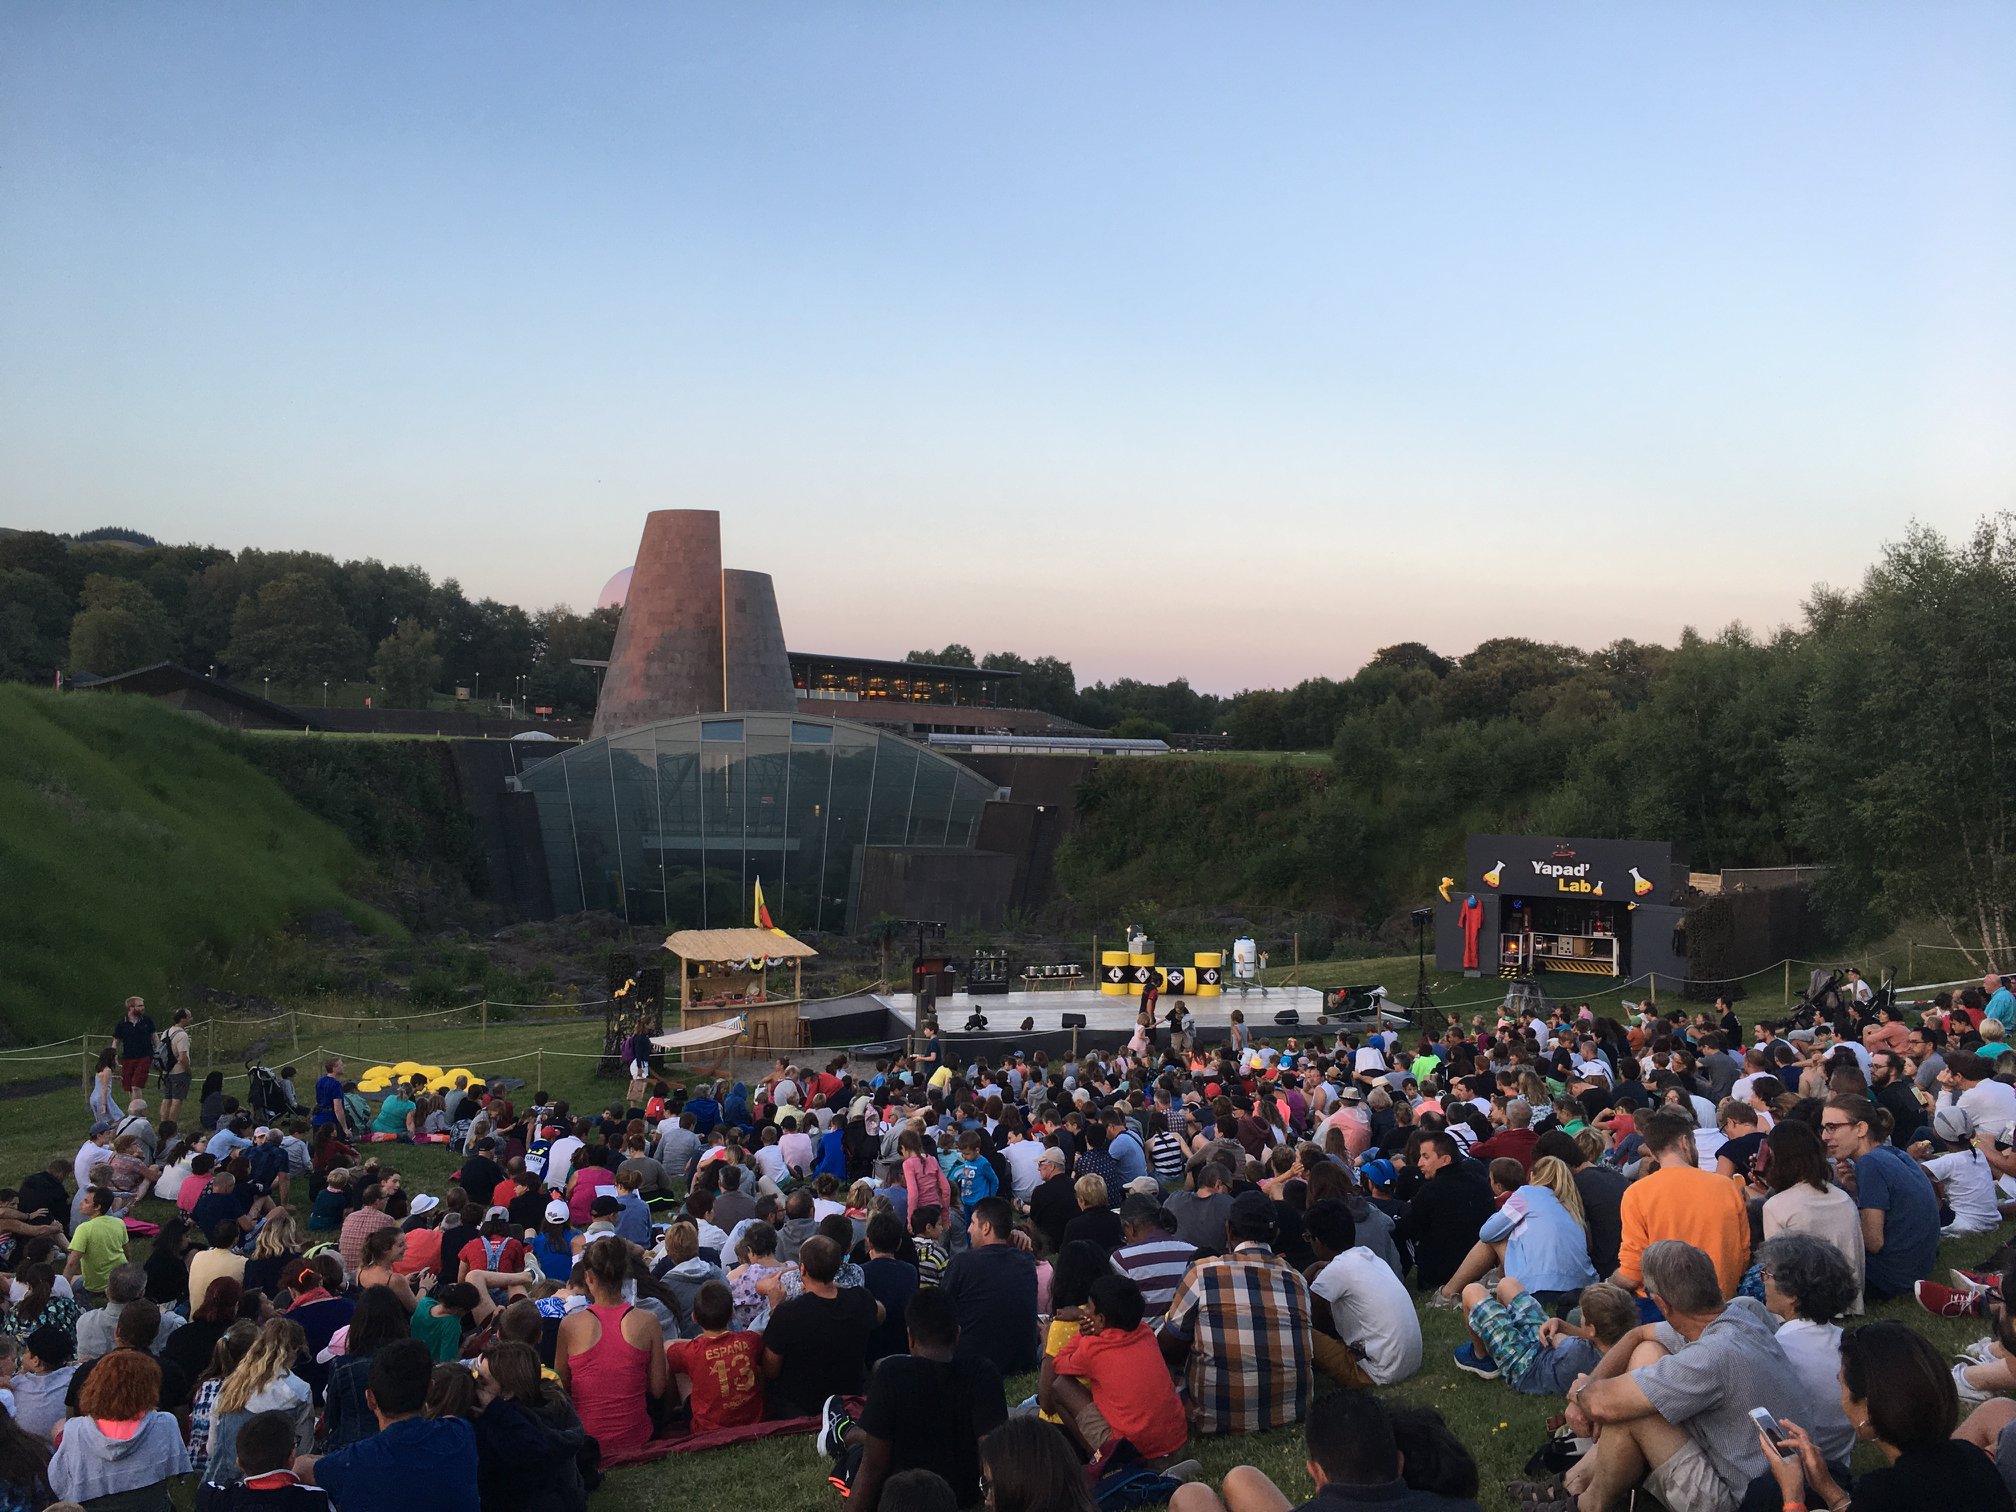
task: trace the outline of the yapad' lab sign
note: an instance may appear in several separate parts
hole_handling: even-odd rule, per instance
[[[1558,895],[1644,899],[1669,882],[1673,875],[1672,846],[1666,842],[1620,841],[1472,835],[1468,840],[1466,869],[1475,882],[1463,878],[1452,891],[1479,888],[1514,896]]]

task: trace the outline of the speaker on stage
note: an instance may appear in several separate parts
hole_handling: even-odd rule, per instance
[[[1061,1015],[1061,1022],[1060,1027],[1067,1030],[1072,1029],[1083,1029],[1087,1027],[1086,1014],[1066,1012]]]
[[[1299,1011],[1291,1008],[1278,1011],[1274,1016],[1273,1022],[1278,1025],[1300,1025]]]

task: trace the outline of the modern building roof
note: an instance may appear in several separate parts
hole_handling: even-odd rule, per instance
[[[72,676],[70,685],[80,690],[136,693],[164,699],[221,723],[245,724],[247,718],[279,728],[320,728],[320,720],[307,712],[284,706],[171,661],[165,661],[104,678],[81,672]]]

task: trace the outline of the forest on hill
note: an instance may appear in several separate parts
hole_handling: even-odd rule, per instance
[[[1414,642],[1382,648],[1351,675],[1221,697],[1126,678],[1080,689],[1067,659],[949,645],[911,658],[1015,669],[1021,701],[1103,729],[1217,732],[1245,750],[1326,752],[1329,760],[1277,770],[1216,763],[1103,764],[1082,796],[1087,824],[1062,860],[1061,880],[1087,908],[1217,894],[1272,897],[1371,928],[1420,893],[1466,828],[1670,838],[1703,870],[1802,861],[1828,866],[1823,898],[1841,926],[1859,930],[1885,917],[1936,923],[1992,957],[2008,960],[2016,845],[2016,522],[1999,516],[1956,541],[1919,526],[1888,547],[1856,587],[1813,589],[1798,625],[1759,635],[1738,624],[1665,647],[1621,639],[1594,651],[1506,636],[1453,656]],[[393,707],[475,681],[574,713],[592,706],[593,680],[573,659],[606,656],[617,616],[469,600],[458,583],[415,568],[313,554],[157,544],[123,528],[73,540],[34,532],[0,534],[0,677],[47,684],[56,668],[108,673],[168,658],[258,684],[309,688],[324,678],[374,680]]]

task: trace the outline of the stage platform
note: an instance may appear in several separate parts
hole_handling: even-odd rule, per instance
[[[963,1055],[1045,1051],[1054,1057],[1084,1048],[1119,1049],[1132,1037],[1141,999],[1107,995],[1095,989],[1022,991],[973,997],[963,992],[936,1001],[940,1040]],[[1263,994],[1257,986],[1243,994],[1233,987],[1219,999],[1184,996],[1195,1043],[1218,1044],[1229,1038],[1232,1010],[1241,1010],[1253,1039],[1277,1041],[1292,1035],[1335,1028],[1318,1021],[1324,1009],[1324,992],[1308,987],[1272,987]],[[889,1014],[892,1036],[911,1037],[917,1033],[916,1001],[910,992],[870,995]],[[1167,1046],[1166,1011],[1172,999],[1164,997],[1157,1002],[1157,1017],[1164,1020],[1158,1041]],[[986,1031],[968,1031],[963,1027],[976,1010],[987,1019]],[[1066,1014],[1083,1015],[1084,1027],[1067,1029],[1062,1021]],[[1276,1015],[1293,1011],[1298,1023],[1276,1023]]]

